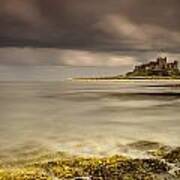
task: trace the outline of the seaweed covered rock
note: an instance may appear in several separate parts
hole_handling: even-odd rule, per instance
[[[27,179],[38,179],[42,180],[46,179],[50,180],[54,178],[63,179],[71,179],[83,177],[88,177],[93,180],[101,180],[99,179],[106,180],[124,180],[139,179],[156,180],[161,179],[161,176],[170,176],[168,173],[169,169],[168,165],[159,160],[153,159],[130,159],[120,156],[114,156],[109,158],[86,158],[74,157],[62,159],[62,158],[58,159],[58,158],[51,160],[45,160],[31,164],[22,168],[20,167],[16,169],[10,170],[12,169],[3,170],[0,174],[0,179],[16,179],[20,180]]]
[[[163,158],[164,159],[168,162],[178,164],[180,167],[180,147],[179,147],[175,149],[166,154]]]
[[[162,158],[171,151],[172,151],[172,148],[169,146],[162,146],[157,149],[155,149],[147,151],[148,154],[154,156],[156,158]]]
[[[162,145],[160,143],[148,141],[136,141],[138,142],[128,144],[127,146],[131,148],[139,150],[144,151],[155,149],[157,149],[161,147]]]
[[[0,180],[25,180],[33,180],[37,179],[42,180],[48,180],[61,179],[66,180],[79,179],[83,179],[100,180],[166,180],[174,180],[179,178],[179,173],[178,168],[174,175],[169,172],[173,169],[169,164],[162,160],[157,158],[147,159],[133,159],[118,155],[110,157],[98,158],[86,158],[80,157],[63,155],[62,153],[52,156],[44,156],[30,163],[19,166],[15,166],[9,167],[10,166],[0,168]]]
[[[30,167],[26,168],[21,168],[4,170],[0,170],[0,180],[53,180],[51,176],[49,176],[49,174],[42,169],[40,168],[33,167]]]
[[[163,174],[167,174],[169,167],[164,163],[160,161],[152,159],[145,159],[141,160],[137,159],[129,159],[129,160],[118,162],[112,165],[113,164],[106,164],[102,166],[98,166],[94,169],[91,172],[91,176],[93,177],[105,179],[121,179],[119,178],[125,179],[129,178],[130,179],[157,179],[159,175]]]
[[[146,141],[137,141],[137,142],[126,145],[131,149],[134,149],[139,151],[142,152],[143,152],[150,157],[153,157],[157,159],[161,159],[167,154],[173,150],[174,149],[170,146],[164,145],[160,143],[156,142]]]

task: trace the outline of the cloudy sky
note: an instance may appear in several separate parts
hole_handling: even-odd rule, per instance
[[[0,0],[0,66],[42,66],[55,66],[60,65],[79,66],[112,67],[129,68],[136,64],[153,59],[160,55],[167,56],[172,59],[180,59],[180,0]]]

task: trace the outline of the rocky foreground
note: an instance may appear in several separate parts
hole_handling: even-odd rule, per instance
[[[144,180],[180,180],[180,148],[169,148],[171,147],[157,145],[156,143],[151,143],[150,145],[145,142],[141,142],[138,144],[130,144],[131,148],[138,148],[142,147],[148,152],[150,156],[146,158],[142,159],[135,159],[118,155],[110,157],[92,158],[85,158],[74,156],[69,156],[63,153],[57,153],[53,155],[46,155],[33,159],[29,161],[6,163],[2,163],[0,169],[0,180],[41,180],[59,180],[57,179],[68,180],[72,179],[79,180]],[[149,146],[155,146],[149,150]]]

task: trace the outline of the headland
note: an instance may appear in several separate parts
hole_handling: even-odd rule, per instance
[[[147,63],[139,65],[136,65],[132,71],[128,72],[124,75],[109,76],[99,77],[85,77],[73,78],[76,80],[90,80],[88,81],[95,80],[180,80],[180,71],[178,67],[178,61],[176,60],[172,61],[168,61],[168,58],[166,57],[158,57],[155,61],[151,61]]]

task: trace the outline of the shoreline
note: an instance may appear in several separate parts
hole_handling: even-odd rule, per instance
[[[180,79],[149,79],[143,78],[145,79],[129,79],[125,78],[123,79],[108,79],[92,78],[73,78],[71,79],[67,79],[70,81],[89,82],[102,82],[100,81],[105,82],[180,82]]]
[[[146,179],[147,180],[178,180],[180,177],[180,147],[171,147],[167,146],[154,142],[141,141],[136,143],[130,144],[131,148],[148,150],[148,153],[152,156],[148,157],[138,158],[134,158],[126,156],[119,154],[115,154],[111,156],[97,157],[84,157],[73,155],[69,155],[63,152],[51,153],[36,157],[31,159],[19,160],[13,163],[13,162],[6,165],[0,164],[0,179],[4,180],[9,179],[28,180],[33,179],[46,180],[44,179],[53,180],[57,179],[68,180],[111,180],[115,179],[130,180]]]

